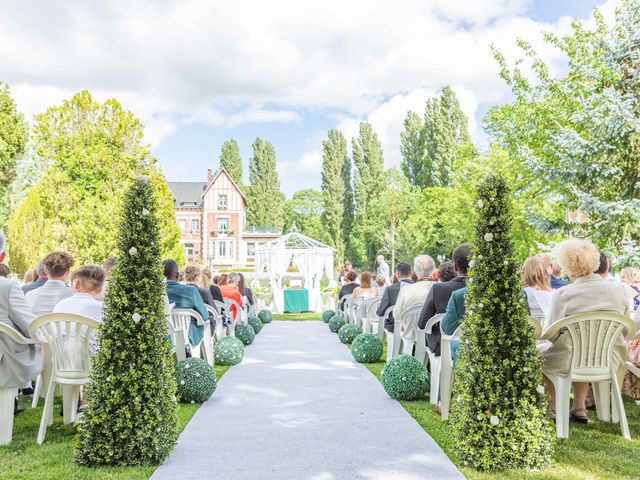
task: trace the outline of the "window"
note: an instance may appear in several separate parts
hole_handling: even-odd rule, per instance
[[[186,243],[185,246],[185,255],[187,259],[189,259],[193,258],[194,254],[194,247],[192,243]]]
[[[218,230],[220,232],[224,232],[228,231],[229,227],[229,219],[227,218],[220,218],[217,220]]]
[[[249,242],[251,243],[247,243],[247,255],[250,256],[255,256],[256,244],[253,242]]]
[[[180,231],[184,233],[186,230],[186,224],[187,226],[186,220],[182,219],[178,221],[179,225]]]
[[[213,246],[213,250],[215,258],[220,259],[229,259],[233,257],[233,241],[225,240],[220,241],[215,241],[212,246]]]
[[[218,247],[218,254],[219,258],[226,258],[227,256],[227,242],[219,242]]]
[[[198,219],[192,219],[191,226],[192,233],[193,232],[199,232],[200,230],[200,220]]]
[[[226,210],[228,207],[228,199],[227,195],[219,195],[219,209],[222,210]]]

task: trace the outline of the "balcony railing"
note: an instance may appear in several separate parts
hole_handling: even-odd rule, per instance
[[[245,232],[260,233],[281,233],[282,229],[274,226],[246,226],[244,229]]]

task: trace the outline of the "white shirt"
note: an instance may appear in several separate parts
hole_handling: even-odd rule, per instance
[[[91,294],[77,292],[70,297],[63,299],[54,308],[53,313],[64,313],[80,315],[102,322],[103,318],[103,303],[97,300]],[[89,349],[90,356],[93,356],[97,350],[98,346],[96,340],[94,332],[90,340]]]
[[[551,302],[553,295],[553,291],[540,290],[533,287],[525,287],[524,290],[526,294],[530,312],[530,316],[540,321],[543,330],[548,326],[551,307]]]
[[[26,295],[27,302],[33,314],[37,316],[52,313],[56,305],[62,300],[72,296],[73,292],[62,280],[48,280],[44,285],[39,288],[28,292]]]

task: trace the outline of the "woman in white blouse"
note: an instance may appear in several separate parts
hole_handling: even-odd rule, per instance
[[[524,264],[522,274],[522,278],[529,308],[530,315],[539,321],[544,329],[548,326],[548,319],[550,314],[553,291],[550,284],[550,278],[546,268],[542,261],[536,257],[529,257]]]

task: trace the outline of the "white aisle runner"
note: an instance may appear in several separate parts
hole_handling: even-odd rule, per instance
[[[346,480],[356,479],[403,480],[464,478],[436,443],[398,403],[387,396],[378,380],[363,366],[354,361],[349,351],[323,322],[275,322],[266,326],[246,350],[244,360],[225,374],[212,398],[199,409],[180,436],[175,450],[153,475],[152,480],[210,479],[233,480]]]

